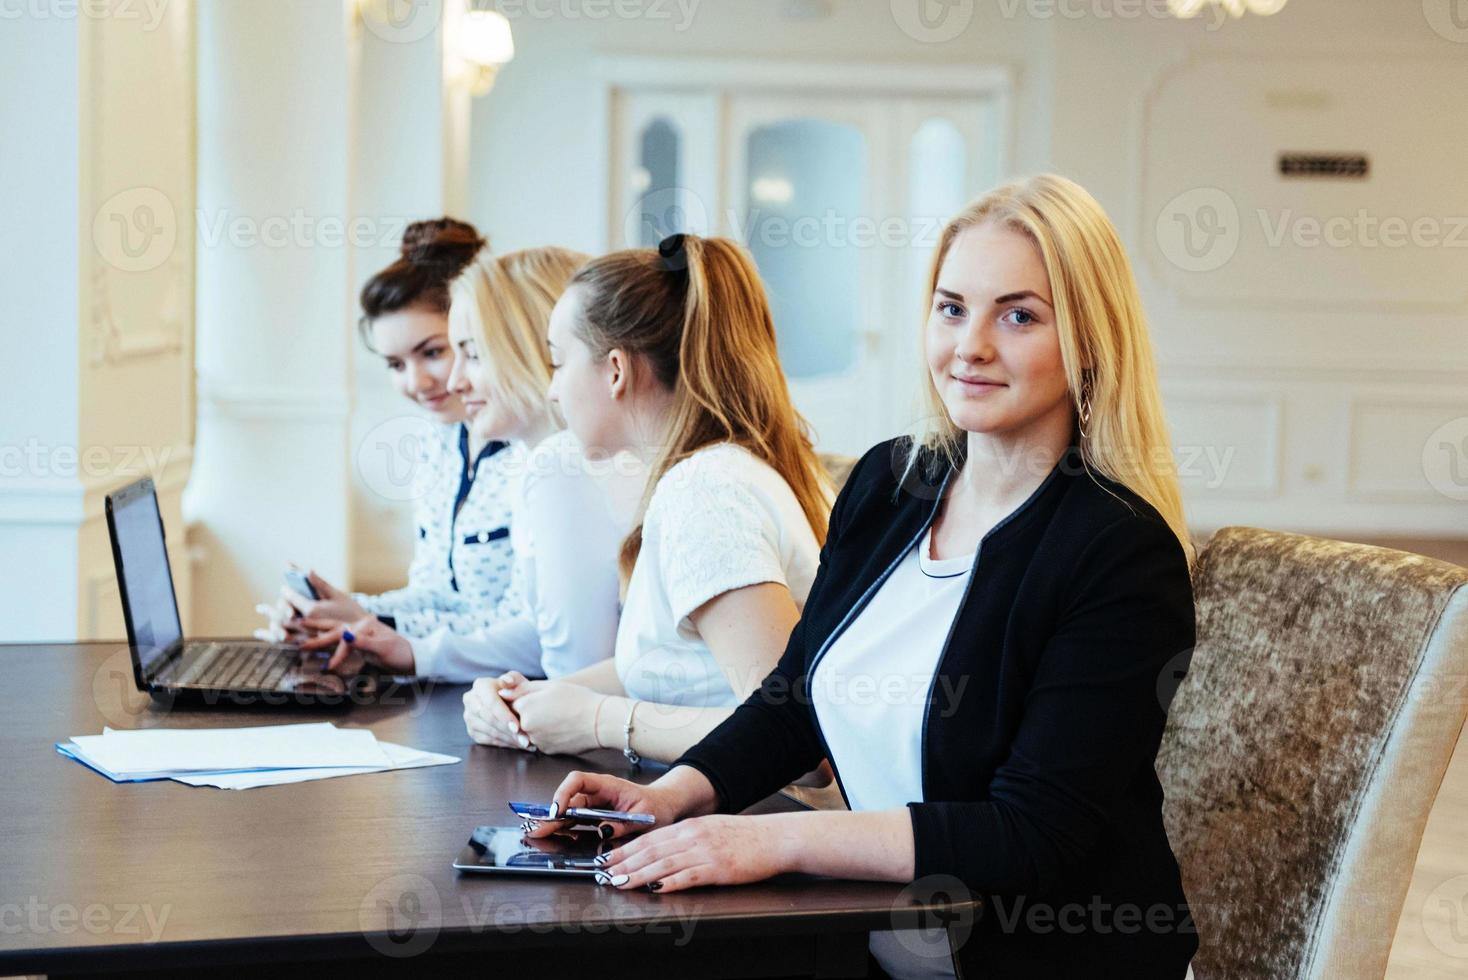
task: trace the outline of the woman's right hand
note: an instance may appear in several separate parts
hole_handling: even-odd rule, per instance
[[[524,676],[515,670],[502,675],[477,679],[469,691],[463,695],[464,717],[467,732],[473,741],[479,744],[530,751],[534,748],[529,738],[520,729],[519,718],[500,694],[501,690],[526,682]]]
[[[700,772],[680,765],[648,786],[610,775],[587,772],[573,772],[564,779],[552,799],[556,812],[563,812],[573,807],[586,807],[652,815],[657,819],[654,827],[668,826],[686,817],[712,811],[715,798],[712,786]],[[571,820],[527,820],[527,837],[546,837],[575,823]],[[614,821],[600,823],[601,838],[610,839],[632,835],[653,828]]]
[[[254,631],[254,636],[261,641],[272,643],[286,643],[299,644],[309,637],[308,631],[302,626],[299,614],[284,598],[278,598],[273,604],[263,603],[257,604],[256,611],[267,619],[268,626]]]

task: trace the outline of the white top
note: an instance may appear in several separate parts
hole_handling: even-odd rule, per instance
[[[517,616],[476,631],[455,633],[443,628],[413,643],[418,675],[460,682],[513,669],[532,677],[558,677],[612,656],[617,632],[619,579],[617,561],[620,545],[631,527],[645,484],[645,467],[627,455],[608,460],[589,460],[571,433],[560,431],[521,456],[525,463],[512,486],[510,543],[514,552],[513,591],[522,601]]]
[[[975,554],[940,560],[931,558],[931,529],[901,561],[857,616],[820,657],[811,680],[811,694],[818,721],[852,810],[895,809],[924,799],[922,781],[922,739],[927,706],[942,650],[971,578]],[[895,978],[954,977],[949,946],[941,928],[934,930],[873,931],[869,948],[885,970]]]
[[[498,441],[486,445],[474,460],[469,460],[467,431],[462,424],[440,425],[423,420],[422,432],[413,435],[416,452],[410,475],[416,535],[407,587],[375,595],[354,594],[353,598],[370,614],[394,616],[397,631],[409,637],[424,636],[440,628],[469,633],[516,615],[521,600],[512,593],[512,557],[509,536],[512,488],[521,463],[514,448]]]
[[[819,565],[819,544],[793,491],[776,470],[739,445],[720,443],[700,450],[671,468],[658,483],[644,515],[641,550],[629,581],[616,642],[616,668],[623,687],[635,699],[687,706],[734,706],[738,700],[728,680],[688,617],[711,599],[735,589],[768,582],[784,584],[802,609]]]

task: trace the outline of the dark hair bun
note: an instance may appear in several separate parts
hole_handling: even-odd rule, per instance
[[[362,317],[358,325],[364,341],[371,347],[371,324],[379,317],[407,309],[419,309],[446,314],[450,305],[449,285],[488,244],[471,224],[448,217],[438,219],[415,222],[407,226],[402,237],[400,256],[390,265],[368,280],[361,292]]]
[[[462,270],[487,243],[471,224],[448,217],[438,219],[414,222],[405,229],[402,240],[401,253],[403,259],[416,266],[453,266],[456,272]]]

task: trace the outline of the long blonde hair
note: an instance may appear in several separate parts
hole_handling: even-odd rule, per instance
[[[1063,364],[1077,416],[1081,458],[1090,469],[1128,488],[1156,509],[1176,535],[1191,565],[1195,553],[1185,522],[1175,463],[1158,387],[1153,351],[1134,275],[1117,231],[1097,201],[1081,185],[1059,175],[1041,174],[1002,185],[966,207],[945,226],[930,268],[925,306],[931,302],[941,268],[954,241],[964,230],[984,224],[997,224],[1025,234],[1039,249],[1051,285]],[[925,419],[913,433],[910,467],[922,449],[941,454],[956,466],[965,436],[949,416],[929,373],[925,371]],[[1078,423],[1088,403],[1089,417],[1083,426]]]
[[[742,247],[730,240],[687,235],[671,238],[659,249],[622,250],[594,260],[577,273],[570,285],[580,288],[582,316],[577,330],[598,359],[617,348],[644,357],[658,381],[673,394],[667,441],[650,473],[643,511],[657,483],[672,467],[706,446],[725,441],[738,444],[775,469],[792,489],[817,540],[824,544],[830,508],[829,485],[813,448],[806,423],[793,406],[778,355],[775,330],[766,294],[754,263]],[[622,574],[628,577],[640,551],[642,530],[640,522],[623,543],[620,559]]]
[[[565,248],[547,247],[516,251],[497,257],[484,250],[449,284],[450,326],[467,327],[478,348],[480,360],[498,397],[525,421],[547,420],[559,427],[557,416],[547,395],[552,373],[549,360],[547,334],[551,311],[577,269],[587,261],[588,256]]]

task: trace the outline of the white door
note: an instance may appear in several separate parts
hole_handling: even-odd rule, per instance
[[[910,427],[918,417],[923,367],[920,348],[928,266],[943,223],[1002,174],[1003,98],[978,94],[895,96],[862,91],[803,93],[797,89],[730,86],[693,92],[654,85],[618,89],[613,104],[611,246],[650,246],[674,231],[729,235],[749,247],[768,289],[784,366],[796,406],[811,424],[821,451],[855,454]]]
[[[781,357],[796,405],[813,426],[818,444],[825,451],[856,453],[870,445],[890,414],[883,368],[891,354],[885,295],[893,265],[891,251],[877,233],[882,221],[901,217],[886,154],[888,119],[877,100],[788,96],[733,97],[730,101],[723,233],[740,239],[752,252],[767,288],[779,340]]]

